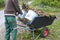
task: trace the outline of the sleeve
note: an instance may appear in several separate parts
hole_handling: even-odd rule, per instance
[[[22,13],[22,12],[19,6],[18,0],[12,0],[13,3],[16,11],[20,13]]]

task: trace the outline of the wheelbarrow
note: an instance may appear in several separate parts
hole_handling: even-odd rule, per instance
[[[56,18],[56,16],[52,15],[54,16],[49,15],[51,16],[39,16],[33,11],[31,10],[30,9],[25,17],[26,19],[30,19],[25,22],[21,21],[27,26],[18,25],[24,27],[29,26],[30,30],[32,34],[32,40],[35,40],[40,36],[43,37],[47,37],[49,33],[49,31],[47,27],[45,26],[51,25],[54,21]],[[36,29],[40,29],[38,28],[42,28],[41,32],[39,34],[36,39],[34,37],[34,32]],[[28,21],[31,20],[33,21]],[[21,15],[20,14],[20,16],[21,16]],[[20,20],[21,20],[21,19],[20,18]]]
[[[27,26],[29,26],[32,36],[32,40],[35,40],[38,38],[39,37],[47,37],[49,33],[49,31],[47,27],[45,26],[51,25],[54,21],[56,18],[56,16],[48,16],[50,17],[46,16],[38,16],[37,18],[36,16],[32,22],[28,21],[25,23],[23,23]],[[36,29],[40,29],[38,28],[42,28],[41,32],[39,34],[36,38],[36,39],[34,37],[34,32]],[[20,26],[22,26],[21,24]],[[24,25],[24,27],[25,27],[25,26]]]
[[[49,32],[48,28],[45,26],[51,25],[56,17],[54,16],[46,17],[48,16],[40,16],[36,17],[31,23],[27,22],[29,23],[27,24],[31,30],[33,39],[34,40],[34,31],[39,28],[43,28],[40,33],[36,39],[40,36],[43,37],[47,37]]]

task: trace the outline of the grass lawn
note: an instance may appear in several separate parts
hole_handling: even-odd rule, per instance
[[[60,13],[56,13],[57,19],[56,18],[52,25],[48,26],[47,26],[49,30],[49,35],[45,38],[41,38],[41,37],[36,40],[60,40],[60,18],[59,20],[60,16]],[[27,32],[23,33],[25,32],[22,33],[17,35],[17,40],[22,40],[20,39],[27,40],[31,40],[30,37],[31,39],[31,35],[27,33],[29,32]],[[39,32],[34,32],[37,33]],[[36,33],[35,36],[36,38]],[[22,37],[21,38],[21,36],[22,36]]]
[[[38,6],[36,7],[42,10],[42,11],[49,12],[55,12],[53,13],[57,12],[60,12],[60,8],[53,7],[45,6]]]

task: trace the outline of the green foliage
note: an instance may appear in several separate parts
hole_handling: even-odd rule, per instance
[[[60,7],[60,0],[33,0],[33,1],[32,5],[36,6],[37,5],[45,5],[46,6],[47,5],[53,7]]]
[[[0,0],[0,8],[2,5],[3,7],[5,2],[4,1],[6,0]]]

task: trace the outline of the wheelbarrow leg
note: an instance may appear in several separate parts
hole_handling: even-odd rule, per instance
[[[34,29],[32,29],[31,32],[32,37],[31,40],[34,40],[35,36],[34,38]]]
[[[32,36],[32,40],[34,40],[34,31],[33,29]]]

